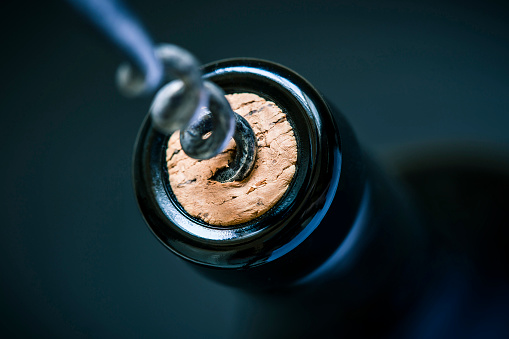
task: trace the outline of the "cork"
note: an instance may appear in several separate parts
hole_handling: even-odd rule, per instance
[[[192,216],[198,218],[211,225],[220,226],[232,226],[250,221],[264,214],[278,202],[287,190],[296,171],[297,155],[297,144],[293,130],[283,111],[272,102],[252,93],[238,93],[225,95],[233,110],[247,120],[253,129],[257,140],[257,154],[253,170],[244,180],[222,183],[211,179],[218,170],[227,166],[233,159],[235,152],[235,143],[232,139],[226,149],[214,158],[206,160],[197,160],[189,157],[182,151],[179,139],[179,132],[174,133],[169,139],[166,157],[170,185],[180,205]]]

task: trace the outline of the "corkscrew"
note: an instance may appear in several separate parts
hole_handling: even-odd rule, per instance
[[[199,63],[191,53],[184,49],[171,44],[154,45],[150,37],[136,18],[119,0],[67,0],[80,12],[106,37],[126,55],[129,61],[120,65],[116,74],[116,82],[120,92],[129,97],[135,97],[156,92],[149,110],[153,127],[162,133],[169,135],[180,130],[180,141],[183,151],[190,157],[202,160],[212,158],[224,150],[233,137],[236,144],[236,154],[230,165],[214,175],[214,180],[224,182],[241,180],[249,174],[253,166],[256,155],[256,140],[253,130],[244,118],[232,111],[222,89],[213,83],[202,79]]]

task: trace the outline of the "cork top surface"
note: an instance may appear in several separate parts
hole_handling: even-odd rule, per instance
[[[276,204],[285,193],[295,173],[297,160],[297,143],[291,126],[282,110],[272,102],[252,93],[227,94],[226,97],[234,111],[245,118],[252,127],[257,139],[257,155],[253,169],[249,176],[241,181],[222,183],[211,179],[218,170],[227,166],[235,155],[235,143],[232,139],[226,149],[214,158],[206,160],[199,160],[188,157],[182,150],[179,139],[179,132],[174,133],[169,139],[166,157],[170,185],[178,201],[191,216],[198,218],[211,225],[220,226],[232,226],[250,221],[263,214]]]

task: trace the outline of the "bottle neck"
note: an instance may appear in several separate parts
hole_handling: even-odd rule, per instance
[[[161,242],[176,254],[189,261],[205,274],[218,281],[247,290],[262,290],[305,285],[338,276],[346,276],[346,282],[365,278],[372,281],[382,280],[377,273],[370,276],[369,270],[384,271],[383,266],[392,267],[400,257],[410,257],[398,242],[407,243],[409,248],[415,248],[413,235],[405,236],[407,229],[398,225],[411,223],[401,201],[365,157],[349,125],[340,114],[333,113],[321,96],[306,80],[282,66],[264,61],[243,59],[218,62],[204,67],[204,77],[220,86],[226,93],[251,92],[271,100],[284,110],[295,132],[298,148],[298,163],[295,176],[283,198],[270,210],[260,217],[250,222],[230,228],[213,227],[189,216],[180,206],[172,193],[164,167],[164,157],[167,138],[151,128],[150,117],[146,121],[138,137],[134,161],[135,188],[141,210],[150,228]]]

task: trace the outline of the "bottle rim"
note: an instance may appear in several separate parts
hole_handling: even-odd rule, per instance
[[[319,224],[332,201],[339,179],[341,164],[341,147],[334,120],[329,108],[317,90],[298,74],[283,66],[269,61],[242,58],[222,60],[203,66],[203,78],[217,84],[227,93],[251,92],[275,103],[285,112],[297,139],[298,151],[296,171],[288,189],[276,205],[262,215],[249,222],[228,227],[210,225],[189,215],[178,202],[171,189],[167,173],[165,156],[168,137],[152,128],[151,118],[147,115],[137,138],[133,161],[134,186],[138,204],[151,231],[168,249],[185,259],[202,265],[225,268],[234,268],[256,266],[277,259],[303,242]]]

